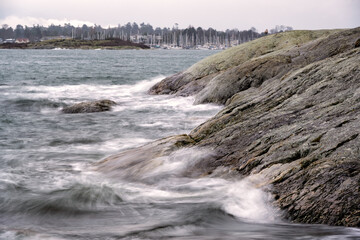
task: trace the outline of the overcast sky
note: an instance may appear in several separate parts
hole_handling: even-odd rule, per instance
[[[52,24],[61,25],[69,22],[76,26],[97,24],[103,27],[123,25],[128,22],[149,23],[155,27],[173,27],[176,22],[180,28],[185,28],[190,25],[206,28],[211,27],[220,30],[236,28],[244,30],[254,27],[260,31],[272,28],[276,25],[282,25],[291,26],[295,29],[319,29],[342,28],[351,28],[360,26],[360,0],[237,0],[117,0],[0,0],[0,25],[7,24],[14,27],[18,24],[31,26],[36,23],[45,26]]]

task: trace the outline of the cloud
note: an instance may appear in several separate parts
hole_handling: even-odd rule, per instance
[[[51,19],[32,17],[23,17],[13,16],[9,16],[3,19],[0,19],[0,25],[1,27],[4,23],[14,28],[19,24],[23,25],[23,26],[27,25],[28,26],[38,25],[43,26],[50,26],[51,24],[58,25],[64,25],[65,23],[69,23],[74,26],[81,26],[85,24],[89,26],[93,26],[95,24],[91,22],[75,19],[69,19],[65,18],[61,19]]]
[[[19,0],[0,0],[0,24],[6,23],[11,26],[19,24],[31,26],[37,24],[46,26],[52,23],[62,25],[69,22],[75,26],[80,26],[84,23],[88,25],[99,24],[105,27],[130,22],[145,22],[157,27],[171,27],[177,22],[181,28],[185,28],[189,25],[206,28],[211,27],[220,30],[235,28],[242,30],[248,29],[253,26],[261,31],[279,25],[291,26],[295,29],[345,28],[359,26],[360,20],[359,10],[360,0],[271,0],[254,0],[250,1],[244,0],[223,0],[219,1],[197,0],[139,0],[135,1],[129,0],[94,0],[90,1],[82,0],[55,0],[51,1],[45,0],[33,0],[29,1]]]

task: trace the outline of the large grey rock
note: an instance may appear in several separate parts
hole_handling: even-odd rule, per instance
[[[356,47],[360,38],[360,28],[332,31],[298,31],[268,36],[208,58],[193,66],[184,72],[168,78],[153,87],[150,92],[154,94],[167,94],[188,95],[195,94],[197,103],[208,102],[227,104],[218,114],[193,130],[186,138],[186,144],[178,144],[166,139],[152,143],[148,150],[155,149],[160,157],[164,151],[167,155],[176,149],[194,147],[211,150],[212,155],[194,163],[186,172],[190,176],[211,175],[220,168],[228,170],[241,176],[259,176],[258,187],[263,186],[274,195],[274,204],[285,210],[286,217],[296,222],[309,223],[319,223],[360,227],[360,58],[360,48]],[[112,156],[98,168],[105,173],[111,162],[115,163],[130,156],[129,152],[119,156]],[[150,154],[141,158],[142,165],[153,160],[154,156]],[[142,147],[131,152],[146,149]]]
[[[290,71],[293,71],[309,64],[346,51],[355,47],[360,34],[360,28],[353,29],[343,31],[335,30],[329,31],[325,30],[321,31],[295,31],[278,34],[270,35],[245,44],[243,44],[207,58],[194,65],[185,71],[166,78],[162,81],[154,86],[149,91],[150,94],[173,94],[181,96],[196,95],[196,104],[202,103],[213,102],[223,104],[234,94],[252,87],[259,87],[266,81],[273,78],[280,78]]]
[[[242,175],[260,175],[264,180],[263,185],[271,185],[277,204],[288,213],[288,217],[298,222],[311,223],[323,223],[335,225],[360,226],[360,110],[360,50],[352,50],[344,54],[311,64],[292,73],[281,79],[275,79],[258,89],[252,88],[234,95],[228,105],[220,113],[191,132],[190,137],[196,141],[196,146],[209,146],[217,153],[216,162],[203,160],[201,167],[207,166],[210,173],[220,166],[228,166]]]
[[[100,100],[98,101],[84,102],[76,104],[73,105],[68,107],[64,107],[62,110],[63,113],[71,114],[78,113],[88,113],[97,112],[110,111],[112,106],[116,105],[116,102],[109,100]]]

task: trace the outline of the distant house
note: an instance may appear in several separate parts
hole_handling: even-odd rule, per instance
[[[28,43],[31,41],[27,38],[17,38],[15,41],[15,43]]]
[[[6,40],[2,43],[15,43],[15,39],[4,39]]]

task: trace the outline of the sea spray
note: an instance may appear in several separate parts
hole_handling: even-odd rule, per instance
[[[151,153],[147,153],[146,150],[153,151],[147,148],[140,148],[137,152],[130,151],[105,161],[102,167],[100,163],[100,170],[105,171],[107,175],[125,180],[136,181],[152,186],[141,192],[147,196],[158,200],[163,199],[182,202],[186,199],[196,202],[198,200],[217,205],[227,213],[245,221],[251,221],[268,223],[276,221],[276,211],[271,205],[271,197],[260,189],[255,187],[248,179],[234,178],[226,179],[214,177],[189,178],[192,174],[193,166],[212,155],[211,149],[201,149],[193,147],[191,148],[183,148],[169,154],[153,158]],[[143,154],[146,156],[139,161],[138,154]],[[112,169],[109,172],[107,168]],[[145,154],[148,154],[148,159]]]
[[[276,218],[279,214],[275,208],[271,204],[272,200],[270,195],[260,189],[255,187],[248,179],[242,179],[244,180],[237,181],[233,183],[229,183],[225,194],[226,198],[223,206],[225,211],[243,220],[247,221],[251,221],[263,223],[270,223],[275,222],[280,220]]]

